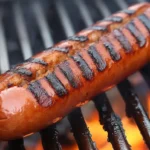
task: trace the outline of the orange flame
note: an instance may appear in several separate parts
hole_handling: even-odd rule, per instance
[[[107,150],[112,150],[112,146],[107,140],[107,134],[99,123],[99,118],[97,113],[94,113],[94,119],[90,120],[86,120],[87,124],[92,135],[92,138],[93,140],[96,144],[98,149]],[[131,121],[131,120],[126,117],[125,117],[121,119],[124,127],[126,136],[127,136],[127,141],[128,139],[129,143],[132,147],[132,149],[141,150],[148,150],[143,140],[139,130],[136,125],[132,122]],[[64,150],[68,150],[70,149],[74,150],[78,150],[78,149],[77,145],[73,145],[72,147],[63,147]]]
[[[96,143],[98,149],[107,150],[112,150],[112,145],[107,140],[107,131],[106,133],[101,125],[100,126],[99,120],[99,116],[97,112],[98,111],[94,111],[91,116],[93,116],[85,120],[90,131],[91,132],[93,141]],[[139,150],[148,150],[147,146],[146,145],[143,140],[142,136],[137,126],[132,119],[130,119],[125,116],[123,116],[122,119],[123,126],[125,130],[125,133],[127,137],[127,139],[129,143],[132,147],[132,149]],[[62,145],[63,150],[78,150],[78,146],[75,144],[71,146]],[[149,116],[150,114],[150,93],[147,97],[148,111],[147,109]],[[35,149],[36,150],[43,150],[42,146],[41,145],[41,140]]]

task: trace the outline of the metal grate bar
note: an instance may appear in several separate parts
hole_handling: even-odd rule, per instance
[[[82,137],[81,134],[82,132],[77,131],[81,128],[82,124],[83,126],[82,122],[80,126],[79,124],[78,127],[78,129],[76,124],[78,123],[78,125],[80,121],[79,122],[79,117],[73,117],[73,114],[71,114],[69,115],[70,124],[71,122],[72,121],[72,122],[71,126],[72,124],[72,128],[74,124],[74,135],[79,147],[79,149],[91,149],[89,145],[89,141],[86,145],[84,144],[85,142],[86,141],[87,142],[86,138],[85,141],[84,140],[83,137],[81,140],[80,138]],[[72,31],[72,35],[74,34],[74,30],[72,24],[71,26],[71,21],[69,19],[69,16],[65,15],[65,17],[61,17],[59,18],[62,19],[62,24],[65,26],[63,21],[65,20],[62,18],[65,18],[66,19],[67,17],[67,21],[69,21],[69,26],[71,27]],[[90,21],[90,23],[88,23],[84,20],[86,25],[88,26],[88,25],[93,23],[92,18],[89,14],[88,17]],[[129,145],[128,145],[127,141],[123,142],[127,145],[125,145],[126,147],[126,149],[130,149]],[[83,13],[83,11],[79,10],[81,11],[81,16],[82,14],[85,18],[84,14],[85,15],[85,13]],[[59,4],[59,6],[61,5],[61,8],[63,6],[63,10],[64,8],[65,9],[64,7],[63,4],[61,4]],[[57,10],[60,10],[62,9],[62,8],[60,9],[60,7],[59,8],[57,5]],[[67,32],[65,28],[65,30],[67,36],[68,34],[68,29]],[[91,138],[89,137],[88,137],[88,141],[90,140],[91,142]],[[110,14],[109,10],[108,9],[108,14]],[[111,133],[111,131],[107,131],[109,132],[110,135]],[[118,139],[119,142],[119,138],[122,136],[119,136]],[[120,143],[120,146],[122,146],[120,141],[119,145]],[[59,16],[61,13],[62,12],[59,12]],[[115,122],[118,123],[115,121],[119,121],[117,120],[114,121],[115,124]],[[74,116],[75,114],[77,115],[74,111]],[[66,14],[66,10],[64,10],[62,11],[65,11]],[[82,2],[81,6],[83,4]],[[87,11],[85,8],[84,11],[85,12],[85,9]],[[96,146],[92,147],[95,148],[95,147]],[[122,132],[121,135],[123,134]],[[58,6],[58,2],[57,4]],[[72,119],[71,121],[70,119]],[[82,144],[81,142],[82,140]],[[118,149],[120,150],[120,148]],[[68,23],[67,24],[68,26]],[[76,118],[78,119],[75,119]]]
[[[32,7],[35,14],[35,15],[37,22],[38,25],[40,30],[43,41],[45,48],[52,46],[54,43],[54,42],[50,33],[51,33],[51,32],[48,25],[46,17],[45,17],[43,9],[39,1],[35,1],[37,2],[33,3]]]
[[[58,141],[58,133],[56,129],[56,126],[54,125],[49,126],[48,128],[41,130],[40,135],[41,133],[42,143],[44,150],[62,150],[62,148],[59,142]]]
[[[100,12],[102,13],[103,17],[107,17],[110,16],[111,12],[110,11],[106,5],[103,0],[95,0],[96,5]]]
[[[150,73],[150,63],[148,64],[141,69],[141,72],[143,76],[146,81],[146,82],[149,86],[150,88],[150,77],[149,79]]]
[[[92,141],[90,133],[83,118],[83,116],[81,112],[80,108],[76,110],[69,115],[68,118],[72,127],[73,132],[79,148],[81,150],[95,150],[97,149],[94,142]],[[61,1],[60,1],[56,3],[56,7],[59,14],[62,25],[63,25],[66,36],[72,36],[75,32],[75,31],[71,22],[64,6]],[[84,5],[80,0],[78,5],[78,3],[76,3],[79,8],[81,12],[81,14],[84,19],[85,16],[84,22],[85,20],[86,25],[89,25],[93,23],[92,19],[88,13],[88,11],[86,7]],[[82,10],[81,7],[82,6],[84,6],[84,8]],[[79,5],[81,4],[81,6]]]
[[[20,139],[8,141],[8,146],[9,148],[7,149],[12,150],[25,150],[23,139],[23,138]]]
[[[93,21],[90,13],[89,12],[89,11],[84,1],[82,0],[75,0],[75,2],[77,6],[78,7],[81,14],[82,18],[86,25],[87,26],[89,26],[93,24]]]
[[[137,0],[138,3],[145,2],[147,1],[145,0]]]
[[[97,109],[99,113],[100,117],[100,122],[104,127],[104,128],[108,133],[108,139],[112,144],[112,145],[115,150],[129,150],[131,149],[126,138],[122,124],[120,119],[114,112],[110,104],[108,99],[105,94],[100,94],[102,95],[99,95],[94,98],[94,102]]]
[[[124,9],[128,7],[128,5],[125,0],[114,0],[119,6],[121,9]]]
[[[119,89],[120,92],[123,97],[124,100],[126,104],[127,115],[130,117],[132,116],[134,119],[144,139],[148,147],[150,148],[150,122],[147,114],[140,102],[140,101],[136,94],[135,94],[131,85],[129,82],[130,81],[125,80],[127,81],[124,81],[118,85]]]
[[[0,73],[4,73],[5,71],[9,69],[9,60],[7,50],[6,42],[4,30],[3,23],[2,22],[3,14],[1,11],[0,14],[1,12],[0,17],[0,47],[1,45],[0,52]]]
[[[18,1],[17,3],[15,3],[13,8],[15,17],[14,17],[15,19],[16,27],[18,34],[21,46],[21,48],[23,55],[24,59],[27,59],[32,56],[32,51],[31,46],[27,32],[27,29],[25,25],[25,21],[23,17],[22,10],[20,5]]]
[[[75,32],[70,19],[69,18],[69,17],[63,3],[62,4],[62,0],[58,0],[56,4],[56,8],[59,16],[60,18],[60,20],[63,26],[65,33],[67,37],[74,35]]]
[[[1,13],[0,18],[0,43],[1,47],[0,52],[0,69],[1,73],[2,73],[9,69],[10,65],[9,64],[9,60],[7,50],[6,41],[5,36],[4,29],[2,21],[3,13]],[[25,150],[23,138],[20,139],[14,140],[12,140],[8,141],[8,149],[11,150]]]
[[[149,131],[150,133],[149,129],[150,130],[147,125],[149,125],[149,121],[147,116],[142,106],[139,108],[143,109],[140,111],[145,114],[141,114],[143,115],[143,117],[141,116],[144,120],[145,118],[145,124],[146,122],[145,127],[145,129],[141,126],[145,126],[144,125],[144,122],[143,124],[137,116],[137,119],[139,119],[135,122],[138,122],[136,123],[141,125],[137,125],[141,127],[139,127],[140,130],[144,130],[145,131],[141,131],[142,134],[146,134],[142,136],[144,137],[146,138],[144,138],[148,146],[149,146],[149,141],[150,141],[149,137],[150,139],[149,134],[150,134]],[[120,0],[115,0],[117,4],[118,4],[121,9],[125,9],[128,5],[127,4],[124,0],[118,1]],[[104,17],[107,17],[107,14],[106,16],[103,8],[102,11],[104,15]],[[109,13],[110,16],[111,12],[108,10],[107,13]],[[138,99],[135,99],[137,97],[133,97],[136,101]],[[124,91],[121,92],[124,92],[127,90],[125,88]],[[125,98],[128,99],[128,97]],[[127,93],[130,94],[132,93]],[[140,102],[139,104],[141,105]],[[129,99],[128,101],[130,101]]]
[[[77,109],[71,113],[69,114],[68,118],[70,122],[72,129],[73,133],[77,143],[80,150],[97,150],[95,143],[92,141],[90,131],[89,133],[88,127],[87,127],[82,114],[81,111],[81,109],[79,108]]]

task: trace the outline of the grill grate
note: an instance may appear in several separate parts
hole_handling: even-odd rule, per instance
[[[25,150],[24,143],[23,139],[16,139],[18,140],[13,140],[8,142],[9,148],[9,150]]]
[[[108,141],[110,141],[111,142],[114,149],[117,150],[130,150],[130,147],[126,138],[122,124],[120,119],[114,112],[110,104],[108,99],[105,94],[100,94],[102,95],[97,96],[94,100],[96,107],[99,113],[100,118],[100,122],[104,127],[104,131],[105,129],[108,133]]]
[[[51,149],[56,150],[61,150],[62,149],[61,146],[58,141],[58,130],[57,132],[56,127],[57,126],[53,125],[49,127],[45,129],[44,129],[40,132],[42,140],[43,148],[47,150]]]
[[[150,146],[150,122],[148,118],[148,116],[146,112],[140,102],[138,97],[137,96],[134,92],[132,87],[128,81],[125,81],[121,83],[118,86],[118,88],[122,95],[126,104],[126,108],[127,114],[129,117],[133,117],[138,127],[141,132],[141,134],[142,134],[145,141],[149,148]]]
[[[69,115],[69,119],[72,129],[74,136],[78,144],[79,148],[79,149],[92,150],[96,150],[96,146],[94,142],[92,141],[90,133],[87,127],[82,114],[81,111],[81,110],[82,109],[78,108]]]
[[[96,21],[108,16],[112,13],[121,9],[125,9],[130,5],[137,2],[142,2],[145,0],[111,0],[113,1],[105,0],[93,0],[92,2],[89,0],[73,0],[75,1],[63,0],[51,1],[45,0],[43,4],[40,0],[30,1],[22,1],[23,2],[17,1],[0,2],[0,43],[1,47],[0,52],[0,72],[2,73],[9,69],[10,65],[14,65],[28,58],[33,54],[38,52],[42,49],[52,46],[54,43],[64,39],[69,36],[72,36],[76,32],[90,25]],[[127,150],[131,149],[130,145],[129,145],[124,132],[121,121],[113,111],[106,95],[102,94],[93,99],[101,119],[101,122],[108,133],[109,140],[115,150]],[[134,94],[133,89],[129,81],[126,80],[118,85],[118,88],[126,104],[127,112],[128,116],[133,117],[149,149],[150,147],[150,123],[147,114],[144,109],[140,103],[139,98]],[[82,114],[80,108],[73,112],[68,116],[76,141],[80,150],[95,150],[97,149],[95,144],[92,140],[90,133],[87,127]],[[58,133],[55,124],[45,129],[40,132],[43,146],[44,150],[60,150],[62,149],[58,141]],[[19,139],[8,142],[10,150],[25,150],[23,142],[23,139]],[[146,80],[147,83],[150,83],[148,79],[145,76],[145,72],[150,76],[150,73],[145,71],[148,67],[142,70],[142,75]],[[10,20],[12,24],[10,27]]]

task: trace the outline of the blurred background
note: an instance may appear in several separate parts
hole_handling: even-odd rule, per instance
[[[138,3],[144,2],[144,0],[0,0],[0,73],[4,72],[14,65],[21,62],[34,54],[39,52],[51,46],[55,43],[65,39],[69,36],[73,35],[77,32],[91,25],[95,22],[101,20],[106,17],[117,11],[124,9],[133,4]],[[114,110],[122,119],[123,125],[126,132],[127,138],[133,149],[138,150],[148,150],[137,127],[132,119],[127,118],[125,112],[125,105],[119,92],[117,88],[114,88],[106,93]],[[92,138],[95,142],[98,148],[102,150],[111,150],[112,148],[111,144],[106,140],[108,139],[107,134],[99,123],[99,117],[94,105],[93,102],[90,102],[81,108],[86,122],[92,135]],[[136,92],[149,115],[150,115],[150,93],[148,83],[139,72],[138,72],[128,78],[134,87]],[[56,125],[59,132],[59,140],[64,150],[77,150],[78,148],[73,136],[70,125],[66,117]],[[43,150],[41,143],[41,139],[38,133],[25,138],[24,142],[27,150]],[[0,150],[8,150],[7,142],[0,142]]]

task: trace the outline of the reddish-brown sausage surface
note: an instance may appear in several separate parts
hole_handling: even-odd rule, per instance
[[[140,68],[149,61],[150,57],[150,4],[147,3],[136,5],[131,7],[127,10],[117,13],[110,17],[82,31],[65,41],[60,42],[48,50],[36,55],[29,59],[24,63],[13,68],[0,76],[0,139],[3,140],[18,138],[39,130],[51,124],[56,122],[69,113],[71,110],[85,102],[86,99],[89,99],[113,86]]]

